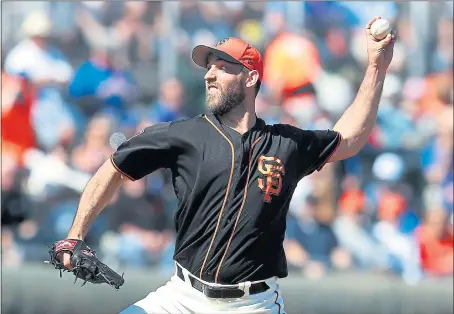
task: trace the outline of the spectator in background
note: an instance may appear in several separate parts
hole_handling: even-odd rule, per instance
[[[453,192],[452,188],[453,182],[453,136],[454,126],[452,117],[454,112],[452,105],[445,108],[437,115],[437,128],[435,137],[432,139],[424,149],[421,156],[421,163],[427,182],[431,185],[439,186],[444,191],[441,195],[444,206],[449,213],[452,213],[453,209]]]
[[[93,48],[105,47],[109,46],[117,50],[119,59],[128,66],[139,59],[149,60],[151,51],[150,44],[156,31],[152,25],[160,11],[160,4],[151,4],[146,2],[130,1],[127,2],[85,3],[78,8],[75,13],[76,23],[81,31],[88,45]],[[131,54],[130,50],[136,52]]]
[[[2,73],[2,85],[1,89],[2,97],[1,101],[2,105],[1,123],[2,127],[1,137],[2,143],[2,157],[5,152],[13,154],[21,167],[24,153],[28,148],[36,147],[35,132],[32,125],[32,119],[31,115],[36,98],[36,88],[31,82],[20,76],[16,76],[4,73]]]
[[[14,234],[10,229],[6,228],[2,228],[1,233],[1,245],[2,267],[17,268],[21,266],[23,259],[23,253],[20,249],[16,244],[14,240]]]
[[[429,277],[437,277],[441,276],[452,275],[454,271],[453,266],[454,268],[454,247],[453,226],[452,221],[449,221],[447,213],[443,209],[433,208],[427,211],[423,225],[417,229],[417,236],[419,248],[420,260],[424,274]]]
[[[1,221],[2,225],[10,225],[17,224],[25,220],[28,216],[31,207],[29,200],[25,194],[21,192],[21,185],[22,181],[20,177],[20,169],[18,163],[18,161],[14,155],[10,153],[4,153],[2,150],[1,177]]]
[[[346,249],[353,257],[355,266],[361,269],[386,269],[388,263],[387,254],[373,239],[369,232],[366,230],[364,212],[366,205],[366,198],[364,193],[356,187],[345,191],[341,196],[339,200],[339,212],[333,225],[333,230],[339,242],[340,247]]]
[[[339,248],[337,239],[332,230],[330,225],[323,223],[319,221],[316,213],[317,199],[313,197],[308,197],[304,205],[300,207],[299,212],[288,216],[287,223],[287,228],[285,244],[286,254],[288,261],[293,265],[302,270],[305,275],[309,277],[319,277],[326,273],[329,269],[334,268],[344,269],[349,267],[351,263],[350,256],[347,252]]]
[[[418,222],[415,214],[422,210],[417,206],[420,202],[417,187],[410,185],[415,182],[407,182],[413,180],[421,180],[421,176],[414,175],[415,177],[410,176],[413,170],[412,168],[417,166],[411,164],[417,161],[415,153],[405,159],[403,155],[389,152],[378,154],[373,161],[371,169],[371,175],[365,183],[363,189],[366,193],[369,204],[368,213],[371,217],[380,216],[380,204],[383,200],[384,195],[391,190],[403,196],[409,203],[408,205],[410,210],[403,212],[400,221],[400,227],[402,232],[407,233],[411,233]]]
[[[87,117],[88,117],[98,112],[111,114],[114,118],[120,122],[126,122],[128,117],[127,109],[129,104],[134,100],[137,95],[136,84],[132,75],[125,67],[118,55],[118,51],[110,47],[96,47],[92,52],[89,60],[85,62],[77,69],[74,77],[69,86],[69,93],[83,109]]]
[[[402,194],[388,190],[381,194],[378,206],[378,221],[373,227],[373,235],[380,245],[386,250],[390,260],[389,269],[394,272],[402,275],[404,280],[409,283],[415,283],[420,280],[421,275],[419,266],[418,251],[415,239],[412,236],[412,234],[404,234],[400,228],[400,218],[407,209],[407,202]]]
[[[437,43],[437,47],[434,54],[432,56],[432,71],[437,72],[442,72],[447,70],[452,69],[453,65],[453,29],[452,10],[451,6],[451,17],[447,16],[441,18],[437,25],[437,36],[438,38]]]
[[[421,87],[423,92],[418,102],[419,107],[420,111],[433,116],[436,118],[438,114],[440,114],[446,106],[452,106],[454,100],[453,99],[453,69],[446,70],[448,71],[437,73],[431,73],[426,76]]]
[[[232,29],[227,21],[225,13],[230,11],[220,2],[183,2],[183,9],[184,13],[181,17],[180,23],[182,29],[186,31],[193,40],[197,40],[197,36],[204,32],[209,32],[213,38],[225,38],[232,34],[233,29]],[[197,43],[195,42],[190,44],[193,45]]]
[[[76,147],[72,152],[71,163],[74,168],[92,174],[96,172],[99,168],[110,156],[113,152],[113,148],[109,146],[109,137],[113,128],[113,121],[107,116],[103,116],[95,116],[88,124],[83,142]]]
[[[178,120],[184,118],[183,111],[182,113],[183,102],[182,102],[184,91],[183,87],[181,83],[178,79],[173,78],[165,81],[161,84],[160,88],[160,92],[158,101],[152,105],[150,112],[150,120],[156,123],[173,121]]]
[[[74,136],[75,124],[74,117],[70,107],[64,101],[62,95],[62,90],[71,78],[72,74],[72,68],[58,49],[47,44],[51,31],[51,23],[48,17],[42,12],[32,12],[27,16],[22,25],[21,31],[25,37],[21,42],[10,51],[6,57],[4,66],[7,73],[14,75],[22,75],[28,78],[38,89],[37,100],[32,112],[33,120],[33,126],[35,130],[38,143],[43,149],[48,150],[52,149],[60,141],[65,140],[61,137],[70,137]]]
[[[321,69],[320,58],[318,49],[315,44],[306,38],[292,33],[283,32],[277,35],[267,47],[264,56],[264,71],[263,84],[274,98],[276,102],[280,103],[287,99],[301,96],[308,92],[313,93],[313,88],[312,84],[320,73]],[[291,108],[284,108],[289,111]]]
[[[402,147],[406,138],[411,137],[415,135],[415,126],[411,116],[407,115],[403,109],[399,106],[399,88],[402,84],[399,78],[394,75],[390,75],[389,81],[391,81],[391,84],[385,84],[382,98],[378,112],[376,128],[379,130],[380,138],[379,136],[380,148],[386,150],[393,150]]]
[[[76,12],[76,22],[84,40],[92,51],[100,48],[114,50],[116,60],[129,72],[134,73],[135,86],[139,91],[144,103],[149,102],[149,98],[155,96],[159,85],[158,57],[162,44],[169,42],[169,38],[165,36],[161,16],[162,2],[118,1],[109,2],[84,2]]]

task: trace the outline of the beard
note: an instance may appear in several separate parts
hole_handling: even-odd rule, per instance
[[[238,88],[235,89],[231,87],[227,88],[226,93],[220,89],[216,89],[214,93],[209,93],[208,88],[206,91],[206,101],[209,109],[211,113],[215,115],[222,116],[228,113],[240,105],[241,105],[245,97],[245,93],[244,88],[241,84],[238,84]]]

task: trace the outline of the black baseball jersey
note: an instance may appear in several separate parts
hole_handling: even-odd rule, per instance
[[[123,143],[112,156],[112,162],[119,171],[132,180],[137,180],[160,168],[171,169],[174,188],[179,205],[175,215],[176,241],[174,259],[193,274],[205,281],[226,284],[260,280],[276,276],[281,278],[287,276],[287,266],[283,245],[288,207],[296,185],[301,178],[321,168],[335,151],[341,141],[341,135],[334,131],[308,131],[284,124],[268,125],[261,119],[257,118],[255,126],[243,135],[224,125],[213,114],[203,114],[190,119],[158,124],[145,128],[142,132]]]

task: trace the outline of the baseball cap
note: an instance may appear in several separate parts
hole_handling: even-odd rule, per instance
[[[42,11],[34,11],[36,12],[29,13],[22,24],[21,29],[23,35],[27,37],[39,36],[42,37],[47,37],[50,35],[52,26],[49,17]]]
[[[241,39],[230,37],[220,41],[213,47],[203,45],[199,45],[194,48],[192,52],[192,60],[198,65],[205,68],[209,54],[212,53],[220,58],[229,62],[241,64],[250,70],[256,70],[259,74],[259,80],[262,80],[263,76],[263,63],[261,55],[257,49]]]

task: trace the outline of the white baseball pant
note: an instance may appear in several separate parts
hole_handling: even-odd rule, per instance
[[[167,283],[123,311],[119,314],[200,314],[204,313],[215,314],[229,313],[248,314],[285,314],[283,301],[280,290],[277,277],[264,280],[270,288],[264,292],[252,295],[248,295],[248,289],[244,288],[245,294],[242,298],[216,299],[209,298],[199,291],[191,286],[188,276],[192,276],[187,270],[183,268],[183,274],[186,281],[181,280],[175,273]],[[240,287],[250,287],[251,282],[240,283]],[[210,285],[215,285],[204,281],[201,282]]]

